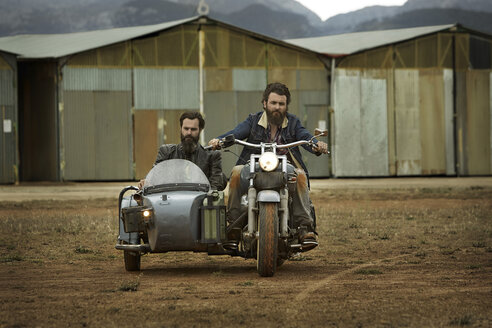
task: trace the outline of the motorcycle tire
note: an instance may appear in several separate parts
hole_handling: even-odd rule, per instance
[[[257,270],[260,276],[267,277],[273,276],[276,270],[278,258],[278,237],[279,221],[277,207],[277,203],[259,203],[258,228],[259,235],[257,249]]]
[[[130,251],[126,251],[125,249],[124,254],[124,259],[125,267],[126,271],[140,271],[141,256],[140,252]]]

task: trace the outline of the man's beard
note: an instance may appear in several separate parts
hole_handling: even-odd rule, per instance
[[[183,149],[185,153],[190,154],[194,152],[197,148],[198,144],[198,137],[186,136],[181,135],[181,142],[183,146]]]
[[[281,126],[283,122],[286,115],[286,113],[282,113],[279,111],[271,111],[268,109],[266,109],[266,112],[268,120],[269,123],[277,126]]]

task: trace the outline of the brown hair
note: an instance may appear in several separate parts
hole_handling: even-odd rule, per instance
[[[268,84],[263,94],[263,96],[262,103],[267,102],[269,96],[272,92],[277,94],[280,95],[286,96],[286,99],[287,105],[290,103],[291,97],[288,87],[284,84],[277,82],[273,83]]]
[[[180,118],[180,127],[182,127],[184,118],[185,119],[189,119],[191,120],[198,119],[199,123],[199,127],[202,131],[205,125],[205,122],[200,112],[193,111],[189,111],[183,113]]]

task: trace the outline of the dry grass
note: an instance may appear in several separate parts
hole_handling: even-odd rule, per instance
[[[284,264],[273,278],[260,278],[256,273],[254,260],[186,253],[150,254],[142,258],[142,272],[134,274],[124,272],[121,252],[114,250],[117,233],[115,200],[48,202],[0,203],[0,311],[5,314],[0,320],[0,326],[80,326],[110,327],[138,322],[145,326],[168,327],[249,326],[253,317],[256,326],[275,327],[446,327],[450,326],[485,327],[492,324],[492,190],[484,188],[427,188],[423,189],[373,190],[326,190],[312,195],[317,211],[320,246],[311,252],[301,254]]]

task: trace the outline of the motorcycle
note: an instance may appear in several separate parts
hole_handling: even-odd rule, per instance
[[[152,168],[147,176],[142,191],[133,186],[125,187],[120,193],[118,202],[119,210],[119,233],[116,249],[123,251],[126,271],[140,271],[141,255],[147,253],[160,253],[174,251],[206,252],[210,255],[226,255],[257,259],[257,270],[260,276],[273,276],[277,268],[294,255],[312,249],[317,242],[309,242],[302,244],[298,242],[299,230],[293,227],[293,219],[289,213],[289,200],[288,183],[292,183],[293,166],[287,161],[287,156],[277,154],[277,149],[284,149],[304,145],[315,146],[314,138],[326,135],[327,131],[316,130],[313,138],[282,145],[271,143],[252,144],[241,140],[236,140],[232,134],[219,141],[222,149],[236,144],[259,149],[261,153],[250,155],[249,170],[244,177],[244,181],[248,183],[247,196],[243,198],[245,212],[234,221],[228,224],[223,191],[211,190],[207,178],[200,168],[190,161],[175,159],[161,162]],[[129,191],[136,191],[129,197],[123,196]],[[315,220],[314,206],[311,215]]]

